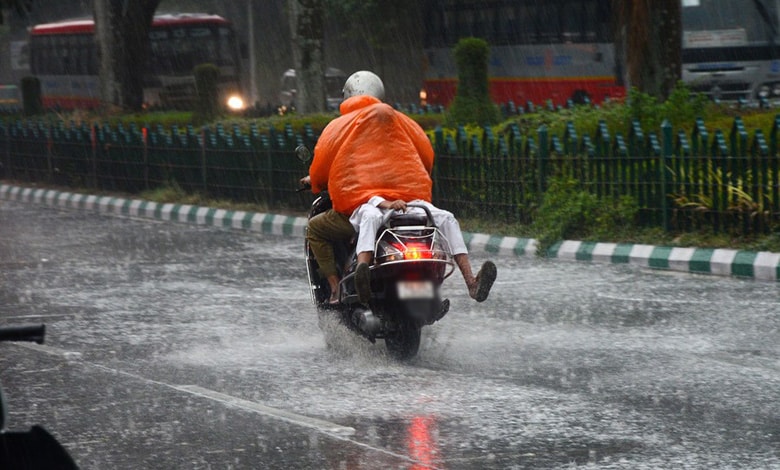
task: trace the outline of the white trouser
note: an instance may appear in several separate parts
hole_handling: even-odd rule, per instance
[[[381,209],[376,206],[383,199],[372,198],[369,202],[362,205],[355,210],[350,218],[350,222],[358,233],[358,237],[356,251],[359,253],[367,251],[373,252],[376,239],[376,234],[381,225],[384,216],[390,209]],[[439,208],[428,202],[420,200],[415,200],[408,203],[423,204],[430,210],[436,225],[447,240],[454,255],[468,253],[458,221],[451,212]],[[424,209],[417,207],[408,207],[407,212],[424,213]]]

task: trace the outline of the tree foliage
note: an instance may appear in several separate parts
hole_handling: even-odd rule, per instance
[[[451,120],[460,124],[473,123],[483,125],[496,124],[500,119],[500,113],[498,108],[491,100],[489,95],[488,70],[489,47],[485,39],[473,38],[462,38],[456,46],[454,52],[455,59],[458,69],[458,83],[457,92],[449,111]]]

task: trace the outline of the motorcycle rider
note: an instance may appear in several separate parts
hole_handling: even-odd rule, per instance
[[[361,303],[367,303],[370,297],[369,264],[372,260],[374,239],[383,210],[406,210],[406,201],[422,201],[429,207],[436,223],[450,242],[455,261],[465,281],[470,296],[479,302],[486,300],[496,276],[496,265],[491,261],[485,262],[477,275],[473,274],[466,247],[458,222],[450,212],[437,208],[431,204],[432,182],[430,175],[433,167],[434,151],[426,134],[416,122],[381,101],[384,97],[384,86],[380,78],[370,71],[357,71],[346,80],[343,90],[343,101],[340,106],[341,116],[330,122],[319,137],[308,176],[301,179],[301,184],[310,185],[315,194],[327,188],[333,204],[333,208],[308,220],[307,239],[320,267],[320,272],[328,281],[331,291],[330,304],[338,303],[338,277],[332,243],[350,239],[358,232],[358,263],[355,276],[356,289]]]

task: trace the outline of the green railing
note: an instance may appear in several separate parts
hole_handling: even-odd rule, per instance
[[[603,122],[592,135],[579,135],[571,123],[560,136],[543,127],[532,134],[523,135],[515,125],[498,136],[489,127],[476,132],[436,130],[430,133],[437,154],[434,169],[434,203],[458,214],[509,222],[531,222],[552,176],[569,176],[580,182],[582,188],[604,198],[632,197],[640,207],[641,224],[679,230],[711,228],[717,231],[766,232],[776,227],[780,212],[779,115],[768,137],[760,130],[748,132],[738,117],[729,132],[709,131],[699,119],[690,132],[674,131],[667,122],[656,132],[644,132],[637,121],[631,124],[626,135],[611,132]],[[238,126],[151,128],[97,126],[29,121],[0,124],[0,177],[11,180],[133,193],[174,183],[186,191],[207,193],[210,197],[265,204],[270,209],[305,209],[312,196],[296,191],[298,180],[308,169],[296,159],[293,149],[301,143],[313,148],[318,137],[308,125],[300,134],[288,126],[282,131]]]

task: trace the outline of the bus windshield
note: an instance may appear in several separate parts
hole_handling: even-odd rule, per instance
[[[687,48],[732,47],[773,43],[777,42],[777,24],[778,12],[776,3],[762,0],[682,0],[682,20],[684,27],[683,46]]]
[[[229,28],[223,26],[205,25],[187,25],[189,26],[155,27],[150,33],[152,56],[152,72],[157,75],[191,75],[195,66],[206,63],[211,63],[218,66],[235,66],[237,60],[233,34]]]

